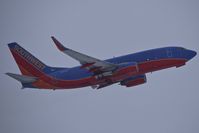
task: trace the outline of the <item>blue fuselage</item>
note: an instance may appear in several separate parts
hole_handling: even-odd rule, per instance
[[[128,62],[135,62],[139,64],[147,62],[158,61],[167,59],[167,60],[169,59],[174,60],[172,59],[180,60],[184,60],[188,61],[189,60],[196,55],[196,52],[180,47],[167,47],[163,48],[159,48],[145,51],[127,55],[116,57],[110,59],[104,60],[111,63],[118,64]],[[58,79],[67,80],[78,80],[84,78],[86,78],[92,76],[92,73],[91,73],[84,69],[81,69],[80,66],[76,66],[78,67],[68,68],[51,68],[54,70],[49,71],[48,74]],[[162,68],[158,69],[158,68],[155,70],[149,70],[143,71],[143,73],[148,72],[160,70]],[[173,66],[176,66],[176,64],[173,64]],[[168,67],[171,67],[171,65],[168,65]]]

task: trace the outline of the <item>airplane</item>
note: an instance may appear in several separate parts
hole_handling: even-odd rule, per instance
[[[105,60],[101,60],[87,55],[73,50],[65,47],[54,37],[52,35],[52,39],[56,46],[60,51],[78,61],[80,65],[72,68],[52,67],[48,66],[38,59],[15,42],[7,44],[22,74],[6,73],[6,74],[11,77],[17,80],[22,83],[22,88],[49,89],[53,90],[60,89],[71,89],[85,87],[90,86],[94,89],[100,89],[109,86],[113,84],[118,83],[123,86],[130,87],[143,84],[147,82],[146,73],[148,73],[172,67],[180,67],[184,65],[197,54],[195,51],[191,50],[181,47],[166,47],[153,49],[135,53],[117,57]]]

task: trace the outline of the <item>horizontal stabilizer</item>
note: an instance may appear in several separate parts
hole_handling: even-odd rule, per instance
[[[24,75],[15,74],[11,73],[7,73],[5,74],[17,80],[22,83],[32,83],[36,81],[37,81],[37,77],[28,76]]]

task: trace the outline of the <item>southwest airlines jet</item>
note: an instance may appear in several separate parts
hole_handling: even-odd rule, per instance
[[[197,54],[195,51],[190,50],[180,47],[164,47],[126,55],[105,60],[101,60],[84,54],[65,47],[53,36],[52,39],[56,46],[60,51],[78,61],[80,65],[75,67],[69,68],[51,67],[46,65],[31,54],[15,42],[8,44],[8,46],[22,74],[5,73],[9,76],[17,80],[22,83],[22,88],[28,88],[51,89],[70,89],[83,87],[90,86],[94,89],[99,89],[113,84],[118,83],[123,86],[130,87],[146,83],[146,75],[144,74],[151,72],[172,67],[179,67],[184,65]]]

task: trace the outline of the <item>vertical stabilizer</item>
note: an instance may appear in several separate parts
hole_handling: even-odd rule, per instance
[[[15,42],[13,43],[8,44],[8,46],[18,66],[20,70],[23,75],[39,77],[40,76],[43,74],[44,74],[44,70],[48,68],[48,66],[47,66],[42,62],[35,57],[30,53],[23,48]]]

